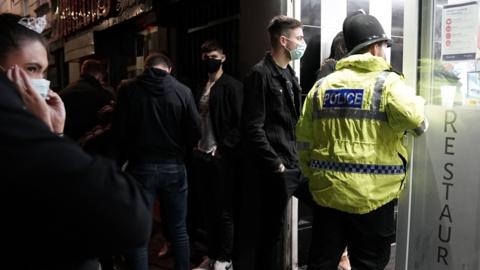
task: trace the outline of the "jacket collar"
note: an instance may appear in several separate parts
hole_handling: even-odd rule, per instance
[[[99,81],[94,77],[88,74],[83,74],[82,76],[81,74],[81,79],[92,85],[93,85],[98,88],[103,88],[103,87]]]
[[[273,77],[282,77],[285,83],[288,79],[284,77],[283,73],[281,72],[280,68],[275,62],[272,57],[270,52],[267,52],[265,56],[265,61],[266,65],[271,72]],[[287,65],[287,68],[292,76],[293,80],[293,85],[301,92],[301,88],[297,80],[295,71],[294,70],[290,65]]]
[[[287,96],[287,101],[290,107],[293,112],[297,117],[299,116],[300,100],[301,87],[298,82],[296,77],[295,72],[291,66],[287,64],[287,68],[292,76],[291,86],[293,93],[293,99]],[[270,52],[266,52],[265,59],[266,66],[270,71],[273,77],[281,78],[281,82],[283,85],[283,87],[288,87],[287,84],[288,78],[285,77],[278,66],[274,61],[272,57]],[[289,95],[286,90],[283,95]]]
[[[279,66],[275,63],[271,54],[271,52],[267,52],[265,56],[265,61],[273,76],[278,77],[278,76],[282,76],[282,73]],[[287,68],[293,76],[297,76],[295,74],[295,72],[292,67],[288,63]]]
[[[283,73],[281,72],[281,68],[276,64],[272,57],[270,52],[267,52],[265,56],[265,59],[268,64],[269,69],[272,71],[272,75],[275,76],[283,77]],[[294,79],[294,82],[291,82],[299,89],[301,89],[300,85],[298,83],[295,70],[292,68],[290,64],[289,65],[288,63],[287,68]],[[283,78],[286,80],[287,80],[287,78]]]
[[[224,71],[221,76],[216,80],[214,86],[216,85],[220,85],[224,81],[226,77],[226,73]],[[205,83],[205,85],[207,81],[208,83],[208,77]]]
[[[386,60],[380,57],[374,56],[368,52],[364,54],[356,54],[340,60],[337,64],[336,67],[337,70],[346,69],[351,69],[364,70],[369,72],[372,71],[378,71],[391,70],[391,66],[386,61]]]

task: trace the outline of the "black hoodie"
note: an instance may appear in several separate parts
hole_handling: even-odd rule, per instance
[[[136,78],[122,83],[119,88],[116,117],[113,128],[117,139],[119,153],[118,160],[122,164],[126,159],[133,163],[153,163],[169,159],[176,159],[183,162],[186,149],[190,149],[199,140],[199,116],[191,90],[162,69],[149,68]]]

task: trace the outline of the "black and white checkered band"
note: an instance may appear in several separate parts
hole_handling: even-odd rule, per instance
[[[330,170],[344,172],[354,173],[375,174],[405,174],[405,167],[402,165],[386,165],[364,164],[344,163],[330,162],[326,161],[312,160],[310,163],[310,167],[314,169],[323,170]]]

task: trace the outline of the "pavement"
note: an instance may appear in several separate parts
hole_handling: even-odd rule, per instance
[[[166,259],[168,260],[160,260],[153,262],[151,262],[150,266],[150,270],[173,270],[173,261]],[[386,270],[395,270],[395,257],[396,245],[392,243],[391,250],[391,254],[389,263],[385,269]],[[306,267],[305,266],[298,268],[301,269],[306,269]]]
[[[149,250],[150,270],[173,270],[173,259],[171,255],[172,254],[168,254],[162,258],[157,255],[161,248],[165,243],[165,239],[161,231],[158,227],[154,225],[154,234],[150,241]],[[192,268],[193,267],[199,264],[206,249],[202,244],[196,242],[191,245]],[[396,245],[392,243],[391,250],[391,254],[389,263],[385,269],[386,270],[395,270],[395,259]],[[115,270],[128,270],[123,259],[121,258],[117,258],[116,261],[117,266]],[[299,270],[303,270],[307,268],[304,265],[299,267]],[[304,248],[301,252],[307,252]],[[306,237],[311,237],[310,235]]]

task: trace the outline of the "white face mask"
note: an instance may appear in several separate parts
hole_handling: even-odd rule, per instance
[[[286,39],[293,42],[297,45],[296,48],[289,50],[286,46],[287,51],[289,51],[291,60],[297,60],[301,59],[305,52],[307,47],[307,45],[305,42],[299,43],[290,39]]]
[[[30,82],[33,88],[45,99],[47,98],[48,93],[50,86],[50,81],[45,79],[30,79]]]

